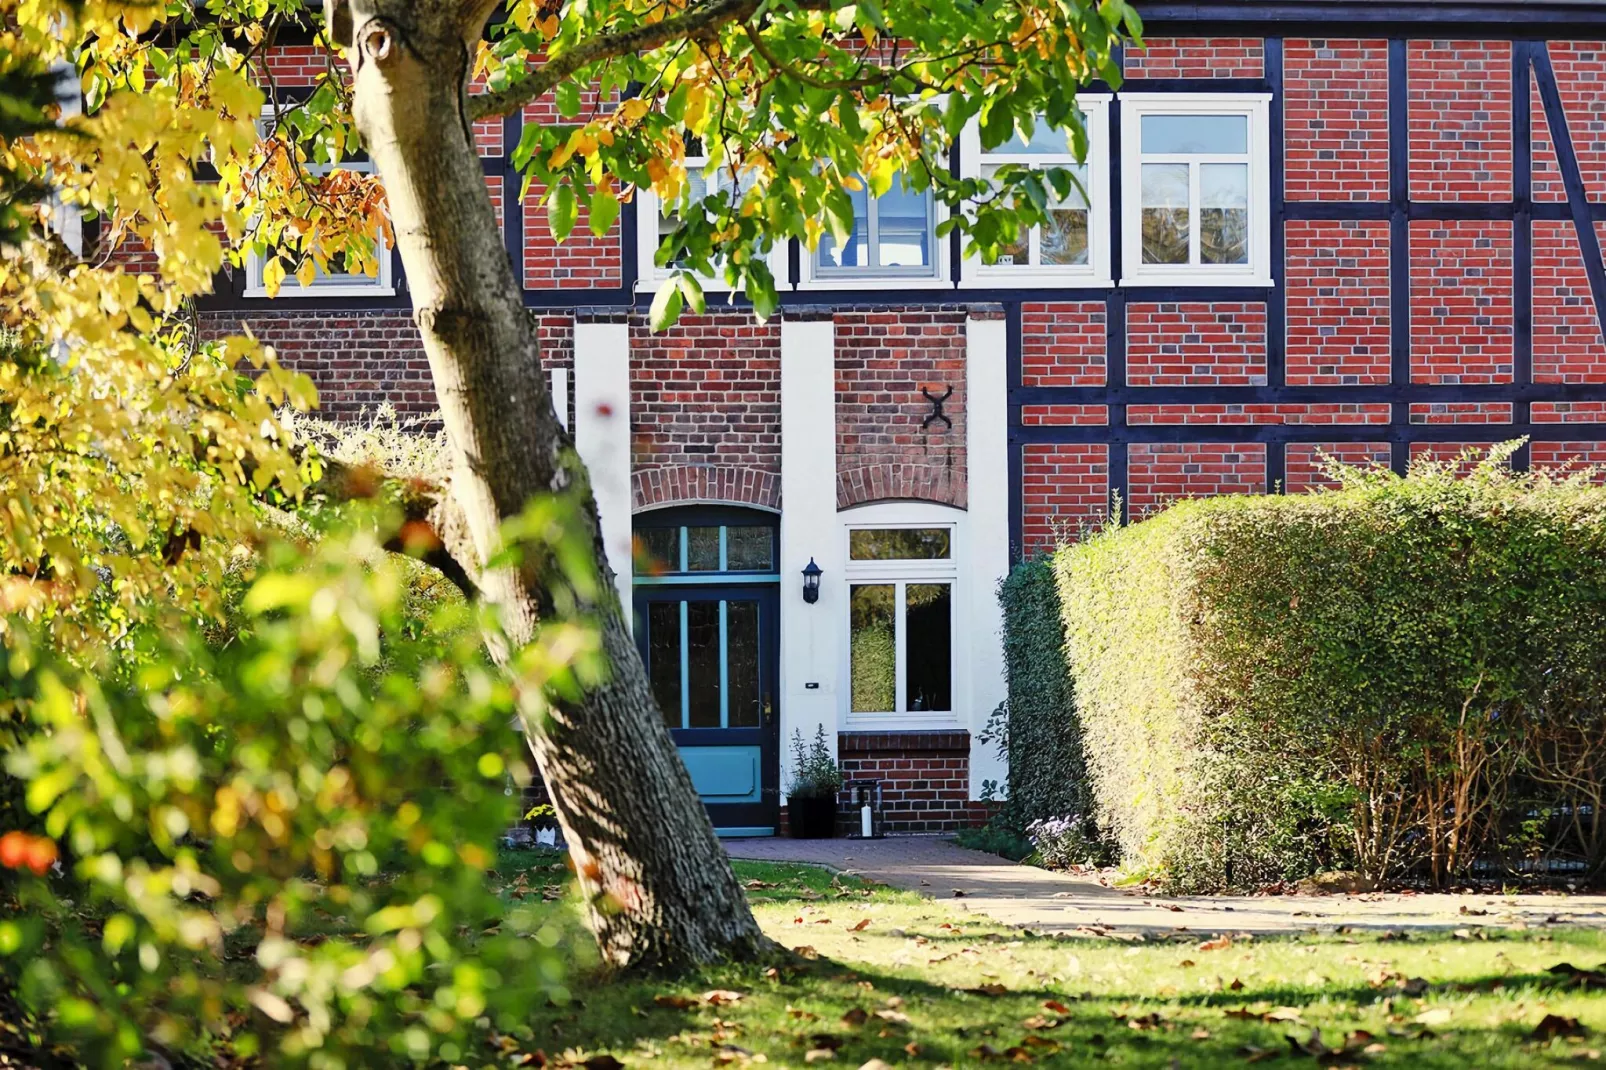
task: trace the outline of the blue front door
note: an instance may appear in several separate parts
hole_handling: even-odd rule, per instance
[[[710,507],[646,515],[637,521],[638,562],[634,594],[635,634],[655,698],[696,787],[718,829],[726,835],[770,834],[775,830],[778,811],[778,711],[775,706],[778,660],[778,581],[774,573],[775,533],[772,516],[743,510]]]

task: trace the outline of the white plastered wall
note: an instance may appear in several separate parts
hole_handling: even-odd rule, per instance
[[[1007,771],[994,743],[982,744],[977,741],[992,712],[1005,697],[1001,610],[996,595],[998,585],[1009,571],[1009,477],[1007,455],[1007,396],[1006,326],[1003,318],[967,318],[967,353],[966,364],[967,410],[968,558],[960,564],[968,580],[970,612],[968,655],[970,659],[968,729],[971,733],[970,794],[979,799],[984,781],[993,780],[1002,788]]]
[[[613,569],[626,623],[632,621],[632,487],[631,483],[629,329],[626,323],[576,323],[574,333],[575,445],[588,471],[597,507],[608,564]]]

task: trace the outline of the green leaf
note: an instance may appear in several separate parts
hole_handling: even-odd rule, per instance
[[[609,190],[599,190],[592,195],[589,211],[589,223],[591,232],[598,237],[604,236],[619,217],[621,208],[617,196]]]
[[[548,221],[553,240],[562,243],[572,231],[577,220],[578,210],[574,187],[566,182],[553,187],[548,199]]]
[[[560,115],[567,119],[576,117],[580,112],[582,105],[581,95],[578,86],[573,80],[561,82],[554,90],[554,98]]]
[[[662,331],[673,325],[679,317],[683,304],[683,297],[679,284],[673,279],[665,281],[656,291],[649,313],[649,320],[652,331]]]

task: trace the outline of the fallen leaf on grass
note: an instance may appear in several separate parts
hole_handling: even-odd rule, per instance
[[[1546,1040],[1559,1036],[1581,1037],[1587,1035],[1589,1031],[1587,1027],[1580,1024],[1578,1019],[1547,1013],[1536,1026],[1530,1035],[1535,1039]]]
[[[810,945],[801,945],[792,949],[794,953],[805,959],[814,960],[818,959],[819,955],[816,949]]]
[[[861,1065],[859,1070],[892,1070],[890,1065],[879,1059],[871,1059]]]
[[[904,1025],[910,1023],[910,1018],[905,1014],[897,1010],[886,1009],[873,1012],[875,1016],[891,1024]]]
[[[744,997],[744,993],[728,990],[715,989],[704,993],[702,997],[702,1001],[714,1006],[728,1005],[740,1002]]]
[[[831,1033],[817,1033],[809,1035],[808,1042],[816,1049],[839,1050],[846,1042],[846,1038]]]
[[[1606,962],[1592,970],[1576,967],[1569,963],[1563,962],[1547,968],[1546,972],[1559,977],[1568,985],[1580,987],[1606,987]]]
[[[1452,1011],[1446,1007],[1431,1008],[1416,1015],[1413,1021],[1418,1024],[1429,1026],[1440,1026],[1448,1023],[1452,1017]]]
[[[695,998],[681,995],[660,995],[653,998],[653,1003],[658,1006],[678,1010],[686,1010],[698,1005],[699,1001]]]
[[[811,1049],[806,1052],[804,1056],[805,1062],[810,1064],[824,1060],[833,1060],[835,1057],[835,1052],[830,1049],[820,1048],[818,1049]]]
[[[775,888],[779,886],[777,883],[764,881],[759,879],[751,879],[746,882],[744,887],[750,890],[758,890]]]
[[[1054,1054],[1059,1052],[1063,1046],[1057,1040],[1036,1035],[1027,1035],[1018,1047],[1029,1049],[1035,1049],[1044,1054]]]
[[[863,1008],[853,1007],[844,1013],[840,1020],[846,1026],[853,1028],[861,1027],[869,1019],[869,1014]]]
[[[1233,941],[1231,936],[1227,935],[1223,935],[1201,942],[1198,946],[1198,950],[1203,951],[1225,950],[1233,946]]]
[[[972,993],[992,997],[996,997],[1005,995],[1010,991],[1005,985],[995,982],[990,982],[967,990]]]
[[[1201,1041],[1210,1039],[1211,1035],[1210,1031],[1202,1026],[1192,1031],[1190,1035],[1192,1040]]]
[[[870,918],[863,918],[854,925],[850,927],[850,931],[857,932],[862,931],[868,927],[870,923]]]

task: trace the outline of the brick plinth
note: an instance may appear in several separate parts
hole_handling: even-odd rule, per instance
[[[881,780],[885,831],[890,834],[950,832],[985,820],[986,806],[968,800],[970,737],[967,731],[932,732],[850,732],[838,734],[838,758],[845,780],[870,779]],[[852,801],[844,791],[839,825],[845,832],[859,820]]]

